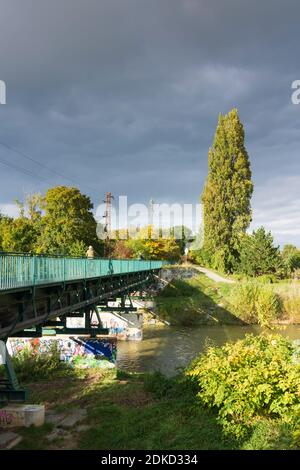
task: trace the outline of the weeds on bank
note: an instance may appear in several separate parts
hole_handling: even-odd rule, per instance
[[[29,389],[33,392],[37,401],[46,400],[47,407],[64,414],[69,408],[86,408],[87,416],[84,422],[90,428],[84,431],[77,431],[76,427],[70,431],[75,435],[73,443],[79,449],[118,449],[122,450],[137,449],[163,450],[169,449],[262,449],[297,448],[300,444],[296,431],[295,422],[262,413],[247,428],[246,434],[237,438],[235,426],[240,424],[239,415],[233,414],[232,426],[228,433],[220,419],[217,405],[211,406],[199,400],[199,377],[192,378],[184,374],[169,378],[158,372],[146,374],[132,374],[121,371],[99,371],[93,370],[69,377],[58,377],[47,380],[37,380],[29,385]],[[41,428],[21,430],[24,439],[18,448],[37,449],[67,448],[71,440],[51,443],[47,440],[47,436],[52,430],[51,425],[45,425]],[[224,394],[224,399],[234,402],[237,393],[245,384],[236,379],[234,388],[228,386]],[[223,373],[219,362],[207,377],[208,383],[214,373]],[[220,391],[207,388],[205,393],[220,397]],[[224,383],[219,377],[215,386],[222,389]],[[53,387],[58,390],[58,394],[49,393]],[[247,396],[252,393],[250,384],[247,390]],[[247,403],[242,401],[243,405],[247,411]],[[250,404],[256,399],[250,396]],[[203,356],[209,361],[209,354]],[[253,362],[253,371],[257,367]],[[251,376],[246,368],[247,375]],[[231,376],[227,370],[226,375]]]

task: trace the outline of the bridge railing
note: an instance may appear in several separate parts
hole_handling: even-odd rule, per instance
[[[60,282],[99,277],[115,274],[129,273],[148,270],[159,269],[164,265],[162,261],[133,260],[78,258],[49,256],[45,256],[22,254],[0,253],[0,290],[4,290]]]

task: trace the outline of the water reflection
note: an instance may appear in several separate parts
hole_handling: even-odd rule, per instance
[[[217,345],[221,345],[229,341],[234,341],[244,337],[246,333],[258,333],[262,331],[260,327],[256,326],[244,326],[223,325],[223,326],[187,328],[163,327],[149,326],[144,329],[144,340],[139,342],[129,341],[128,342],[118,341],[118,347],[117,362],[118,368],[132,372],[143,372],[159,370],[169,376],[175,374],[180,368],[184,367],[203,350],[207,341],[212,342]],[[292,339],[300,339],[300,325],[290,325],[285,327],[280,327],[280,332],[284,335]]]

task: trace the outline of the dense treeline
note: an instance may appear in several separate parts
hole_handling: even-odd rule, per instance
[[[19,216],[13,219],[5,216],[1,216],[0,223],[0,247],[2,251],[43,253],[48,254],[81,256],[85,254],[87,246],[93,245],[97,251],[102,252],[102,245],[96,235],[96,222],[92,212],[93,206],[88,196],[81,194],[77,188],[61,186],[57,186],[48,190],[44,196],[37,194],[27,196],[24,203],[17,201],[19,208]]]
[[[81,193],[76,187],[57,186],[48,190],[45,195],[35,194],[26,196],[25,202],[15,201],[19,208],[19,215],[16,219],[0,214],[0,250],[10,252],[19,252],[76,256],[85,256],[88,247],[92,245],[97,256],[109,256],[117,258],[165,259],[171,261],[178,261],[183,254],[185,245],[185,233],[188,233],[188,229],[173,227],[168,235],[162,233],[156,234],[152,226],[143,227],[133,235],[125,234],[120,231],[113,233],[113,237],[109,242],[105,241],[107,249],[104,253],[104,239],[96,234],[103,232],[103,226],[98,226],[93,214],[93,205],[89,197]]]

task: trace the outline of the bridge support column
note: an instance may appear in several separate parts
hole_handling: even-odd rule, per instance
[[[1,362],[4,367],[6,377],[2,379],[0,377],[0,403],[13,402],[25,402],[27,397],[27,392],[20,387],[17,377],[14,370],[13,364],[11,358],[7,349],[6,340],[4,341],[0,341],[0,352]]]

